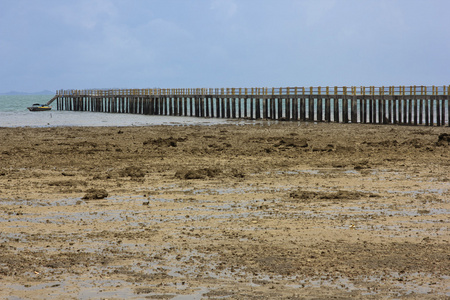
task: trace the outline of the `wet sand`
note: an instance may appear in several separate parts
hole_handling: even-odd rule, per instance
[[[0,299],[143,299],[327,299],[368,298],[448,299],[450,295],[450,246],[449,224],[450,202],[450,128],[379,126],[356,124],[261,123],[256,125],[174,126],[132,127],[0,128]]]

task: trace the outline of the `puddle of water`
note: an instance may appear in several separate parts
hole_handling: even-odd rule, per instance
[[[395,190],[388,190],[385,192],[393,194],[398,194],[411,195],[416,196],[420,194],[437,194],[442,195],[448,192],[450,190],[448,189],[442,188],[440,189],[436,189],[416,190],[409,190],[405,191]]]
[[[0,199],[0,204],[3,205],[11,206],[15,205],[24,206],[34,207],[47,206],[71,206],[76,205],[79,200],[80,202],[80,198],[63,198],[65,199],[61,199],[54,201],[35,199],[34,200],[24,199]]]

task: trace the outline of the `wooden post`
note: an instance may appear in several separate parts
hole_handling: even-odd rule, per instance
[[[232,109],[232,118],[236,118],[236,96],[234,95],[233,94],[231,103]]]
[[[435,121],[434,115],[434,111],[435,105],[434,101],[435,99],[434,95],[431,95],[430,98],[430,110],[429,108],[430,114],[430,121],[429,125],[432,126],[434,126],[434,119]]]
[[[194,101],[193,100],[194,104],[194,116],[199,117],[200,115],[199,99],[198,96],[194,95],[193,97]]]
[[[338,87],[335,86],[334,89],[334,97],[333,95],[334,101],[333,109],[334,111],[334,122],[338,123],[340,122],[339,118],[340,114],[339,105],[339,97],[340,99],[338,92]]]
[[[250,102],[250,119],[254,119],[254,96],[252,95],[249,100]]]
[[[268,119],[268,107],[267,96],[264,95],[262,100],[263,102],[263,117],[264,119]]]
[[[440,109],[441,107],[440,102],[440,98],[437,94],[436,92],[435,96],[436,102],[436,122],[437,126],[441,126],[441,114]]]
[[[300,96],[299,99],[299,119],[300,121],[304,121],[306,120],[305,111],[305,98],[302,96]]]
[[[393,103],[393,122],[394,124],[398,124],[400,121],[399,115],[400,101],[397,96],[393,96],[394,98]]]
[[[199,98],[199,116],[201,117],[205,117],[205,99],[203,95],[198,96]]]
[[[223,96],[221,96],[221,118],[226,118],[226,106],[225,108],[226,98]]]
[[[414,93],[413,97],[414,105],[413,109],[414,111],[414,125],[418,125],[418,99],[417,99],[415,87],[414,88]]]
[[[276,107],[275,102],[273,94],[270,99],[269,97],[270,113],[270,118],[273,120],[277,119],[276,118]]]
[[[260,96],[258,95],[256,95],[254,99],[254,118],[256,119],[260,119],[261,117],[261,113],[260,100]]]
[[[277,117],[280,121],[283,117],[283,97],[281,94],[277,96],[277,104],[278,107],[277,111],[278,109],[277,115],[278,115]]]
[[[150,115],[154,115],[154,99],[152,95],[149,95],[147,99],[148,103],[148,114]]]
[[[178,107],[179,109],[178,103],[178,99],[176,95],[171,96],[170,97],[173,101],[173,111],[174,109],[173,114],[174,116],[178,116]]]
[[[408,124],[411,125],[413,124],[413,117],[412,113],[413,103],[412,98],[413,97],[409,96],[407,102],[408,100]]]
[[[441,111],[441,125],[444,126],[445,126],[446,122],[445,113],[446,108],[445,107],[445,97],[444,95],[440,96],[442,95],[439,96],[442,102]],[[449,113],[450,115],[450,112]]]
[[[221,102],[221,98],[219,98],[218,99],[217,94],[214,99],[215,103],[216,113],[216,117],[219,118],[221,117],[220,111],[221,107],[220,102]]]
[[[446,87],[446,90],[444,86],[444,95],[445,93],[444,99],[448,100],[447,101],[447,113],[448,119],[447,117],[448,127],[450,127],[450,85]]]
[[[156,115],[160,115],[160,105],[159,96],[155,94],[155,95],[152,96],[153,100],[154,110],[154,114]]]
[[[374,95],[372,99],[372,124],[376,124],[377,122],[377,108],[378,100],[381,96],[381,91],[379,87],[378,95]]]
[[[346,87],[344,87],[343,104],[343,121],[344,123],[348,123],[349,122],[348,113],[348,105],[347,92]]]
[[[357,123],[357,98],[354,92],[353,91],[353,96],[351,98],[351,123]]]
[[[310,94],[308,99],[309,113],[309,121],[313,121],[315,120],[314,115],[314,99],[312,94]]]
[[[328,94],[328,92],[327,91],[327,95],[325,99],[325,120],[326,122],[330,122],[331,120],[330,103],[330,98]],[[328,87],[327,88],[328,90]]]
[[[194,105],[193,103],[193,99],[191,95],[187,95],[187,99],[188,103],[189,116],[191,116],[191,118],[194,114],[193,109]]]
[[[424,124],[424,114],[423,116],[424,110],[424,99],[422,94],[421,93],[421,98],[419,100],[419,124],[422,125]]]
[[[183,116],[188,116],[187,101],[187,97],[185,95],[181,95],[180,98],[180,102],[181,100],[180,105],[183,107],[180,110],[180,114]]]
[[[383,112],[384,106],[383,108],[384,100],[384,91],[383,89],[383,94],[381,95],[379,100],[378,101],[378,122],[379,124],[383,124],[384,122],[384,116]]]
[[[323,100],[322,95],[318,94],[316,102],[316,119],[318,122],[322,122],[323,120]]]
[[[299,120],[298,111],[298,99],[299,99],[297,95],[297,92],[295,96],[292,100],[292,104],[293,108],[292,111],[293,117],[292,115],[293,120],[297,121]]]
[[[367,102],[365,93],[365,89],[364,92],[364,94],[360,96],[360,102],[359,100],[360,106],[360,122],[364,124],[368,123],[367,122]]]
[[[408,105],[407,100],[405,97],[406,96],[400,96],[402,100],[402,124],[407,124],[407,109]]]
[[[207,117],[207,99],[205,95],[204,94],[200,96],[201,102],[201,112],[202,110],[201,116],[203,117]]]

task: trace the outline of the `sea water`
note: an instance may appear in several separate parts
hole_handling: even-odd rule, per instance
[[[51,95],[0,95],[0,127],[48,127],[71,126],[137,126],[170,125],[178,126],[189,125],[207,125],[224,124],[232,122],[235,124],[254,123],[251,121],[241,121],[225,119],[202,118],[169,116],[155,116],[135,114],[110,113],[88,112],[59,111],[54,108],[49,111],[44,111],[32,112],[26,109],[36,103],[43,104],[47,103],[53,96]]]

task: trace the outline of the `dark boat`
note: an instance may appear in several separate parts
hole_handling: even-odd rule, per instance
[[[42,105],[37,103],[35,104],[34,104],[30,107],[28,107],[28,110],[33,111],[45,111],[53,109],[50,107],[52,106],[46,105]]]

